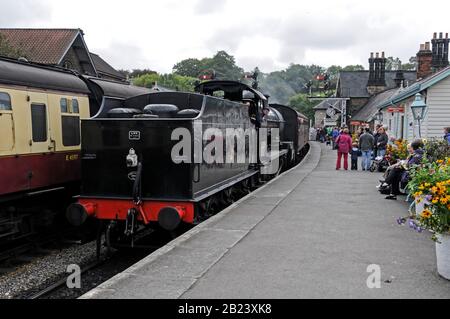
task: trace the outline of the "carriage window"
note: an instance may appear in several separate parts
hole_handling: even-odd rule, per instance
[[[78,101],[77,99],[73,99],[72,102],[72,112],[75,113],[79,113],[79,106]]]
[[[68,111],[68,102],[66,98],[61,98],[60,103],[61,113],[67,113]]]
[[[8,93],[0,92],[0,110],[12,110],[11,104],[11,100],[9,95]]]
[[[32,138],[33,142],[45,142],[47,139],[47,123],[46,104],[31,104],[32,127]]]
[[[79,116],[62,116],[62,137],[63,145],[66,146],[76,146],[80,145],[80,120]]]

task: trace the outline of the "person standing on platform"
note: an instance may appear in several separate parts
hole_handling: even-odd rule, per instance
[[[344,159],[344,169],[348,171],[348,155],[350,152],[352,148],[352,139],[347,128],[345,128],[342,133],[337,139],[336,141],[338,149],[337,150],[337,155],[336,170],[340,170],[341,166],[341,162],[342,156]]]
[[[358,158],[362,155],[361,151],[358,147],[358,143],[354,141],[353,146],[351,152],[351,170],[358,170]]]
[[[371,163],[372,156],[372,152],[374,147],[374,142],[375,138],[370,134],[370,129],[366,128],[364,133],[360,136],[359,141],[359,147],[362,153],[362,170],[365,171],[369,171]]]
[[[379,156],[384,157],[389,139],[384,127],[380,127],[379,132],[379,136],[377,140],[377,156]]]
[[[332,132],[332,137],[333,149],[336,149],[336,140],[340,134],[339,129],[336,127],[335,126]]]
[[[373,158],[374,160],[377,155],[378,150],[377,146],[378,140],[380,134],[379,133],[379,129],[380,129],[382,125],[381,124],[377,124],[375,130],[373,134],[374,140],[374,144],[372,160]]]

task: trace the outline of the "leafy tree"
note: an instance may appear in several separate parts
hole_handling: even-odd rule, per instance
[[[190,92],[194,91],[195,83],[198,80],[195,78],[183,76],[176,74],[162,74],[162,75],[155,73],[148,73],[139,76],[133,79],[133,84],[139,86],[151,88],[156,84],[169,89],[180,91]]]
[[[230,80],[240,80],[244,72],[243,69],[236,65],[235,58],[224,51],[218,51],[212,58],[194,59],[186,59],[176,64],[173,68],[173,72],[179,75],[198,78],[200,75],[214,71],[217,79]]]
[[[291,97],[288,104],[299,112],[303,114],[309,118],[309,119],[313,119],[314,117],[314,113],[315,113],[313,109],[318,103],[317,101],[311,101],[309,100],[307,95],[305,94],[300,93]]]
[[[11,46],[7,39],[1,34],[0,35],[0,56],[4,56],[12,58],[27,57],[23,54],[22,50],[15,48]]]
[[[130,78],[134,78],[147,74],[157,74],[157,72],[149,69],[133,69],[130,73],[129,71],[129,76]]]
[[[206,67],[203,61],[195,58],[189,58],[191,59],[186,59],[176,64],[173,68],[173,72],[180,75],[185,76],[192,77],[196,77],[200,76],[201,73]]]
[[[396,70],[400,68],[401,68],[401,60],[397,57],[395,58],[391,56],[386,59],[386,70]]]
[[[345,66],[342,70],[343,71],[362,71],[364,70],[364,66],[360,65],[349,65]]]

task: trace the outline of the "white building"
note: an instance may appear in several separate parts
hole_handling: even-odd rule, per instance
[[[444,127],[450,127],[450,67],[446,67],[438,72],[431,75],[423,80],[417,82],[406,88],[400,90],[391,97],[383,101],[378,107],[383,112],[383,124],[387,128],[390,135],[402,139],[412,140],[419,137],[419,129],[418,122],[414,120],[411,110],[411,105],[414,100],[417,93],[421,94],[426,106],[424,118],[421,122],[420,127],[420,137],[425,139],[434,138],[440,138],[444,135],[443,131]]]

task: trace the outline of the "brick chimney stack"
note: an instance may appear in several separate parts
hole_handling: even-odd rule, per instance
[[[384,52],[381,52],[381,56],[379,52],[375,52],[375,58],[372,51],[369,60],[369,77],[367,85],[367,89],[370,95],[375,94],[384,90],[386,86],[385,78],[385,74],[386,62],[387,60]]]
[[[447,67],[449,64],[448,58],[449,50],[449,42],[448,33],[446,33],[444,38],[442,32],[439,33],[439,37],[438,39],[436,31],[433,35],[432,44],[432,72],[436,72],[443,68]]]
[[[430,42],[426,42],[425,44],[421,44],[419,52],[417,54],[417,79],[425,78],[432,74],[432,52],[430,49]]]

